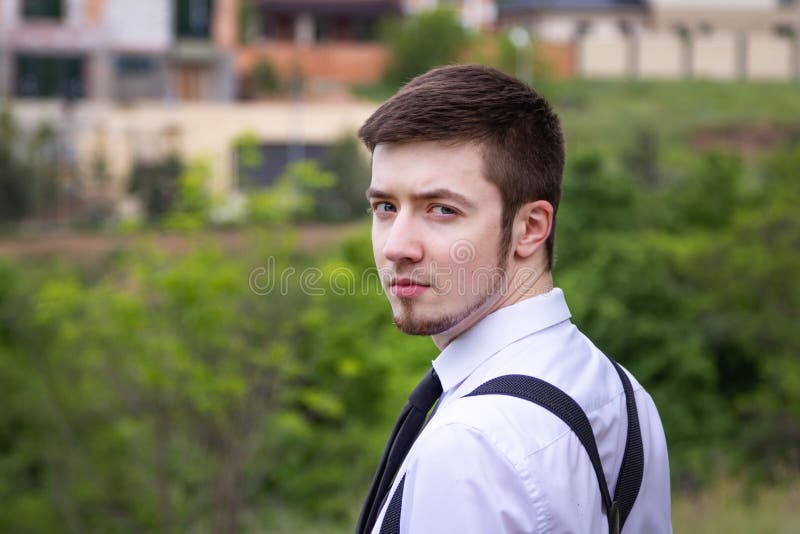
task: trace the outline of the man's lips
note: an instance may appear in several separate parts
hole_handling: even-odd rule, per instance
[[[390,286],[390,291],[395,295],[401,297],[415,297],[421,294],[431,286],[431,285],[409,279],[396,279],[391,281]]]

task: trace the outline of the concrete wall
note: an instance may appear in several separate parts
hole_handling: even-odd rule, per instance
[[[736,35],[732,32],[718,31],[708,35],[697,35],[693,41],[693,53],[694,77],[723,80],[730,80],[737,78],[737,54]]]
[[[772,9],[778,2],[778,0],[649,0],[650,4],[659,8],[667,8],[686,7],[691,8],[727,10],[738,9]]]
[[[748,57],[747,76],[753,79],[785,79],[792,76],[792,43],[789,39],[763,32],[748,35],[747,59]]]
[[[578,46],[578,71],[581,75],[589,77],[613,78],[625,76],[628,72],[628,43],[624,38],[604,34],[600,35],[591,35],[581,40]]]
[[[790,80],[796,75],[791,62],[798,60],[793,48],[795,44],[789,39],[770,32],[749,32],[717,30],[709,33],[695,33],[690,38],[688,65],[684,65],[684,43],[675,32],[653,31],[644,32],[634,41],[629,41],[626,37],[609,35],[588,36],[578,43],[578,74],[587,77],[620,77],[633,74],[644,79],[675,79],[690,75],[695,78],[718,80],[750,79],[759,80]],[[628,62],[632,56],[636,58],[636,65],[631,69]],[[638,52],[632,55],[629,46],[638,46]]]
[[[638,70],[640,77],[656,79],[673,79],[682,77],[684,73],[684,68],[682,56],[682,40],[673,32],[654,32],[642,35],[639,39],[639,61]]]
[[[550,53],[548,47],[574,44],[575,70],[572,74],[580,76],[614,78],[624,76],[671,79],[689,76],[719,80],[746,79],[800,79],[800,0],[791,5],[779,5],[778,0],[650,0],[648,12],[619,9],[599,12],[586,9],[532,10],[527,12],[501,13],[500,24],[505,28],[520,25],[527,27],[540,42],[547,55],[555,58],[561,74],[569,64],[563,57]],[[796,35],[793,40],[778,35],[777,28],[786,33],[793,29]],[[678,27],[687,35],[687,42],[677,35]]]

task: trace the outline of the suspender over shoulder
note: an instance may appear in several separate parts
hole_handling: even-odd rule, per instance
[[[631,383],[626,373],[615,361],[611,360],[622,382],[626,400],[628,423],[626,445],[612,501],[600,459],[593,431],[586,415],[575,400],[558,388],[538,378],[522,375],[506,375],[495,378],[481,385],[466,396],[492,395],[507,395],[530,401],[546,409],[564,421],[577,436],[588,454],[597,477],[604,508],[608,517],[610,534],[620,533],[638,495],[643,475],[644,461],[643,446],[636,404]],[[399,534],[404,476],[390,500],[379,534]]]

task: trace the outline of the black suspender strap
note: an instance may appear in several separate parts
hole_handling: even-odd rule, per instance
[[[610,534],[619,534],[622,529],[638,495],[643,475],[644,455],[637,409],[631,383],[625,371],[615,362],[611,360],[622,382],[626,400],[628,426],[625,450],[612,501],[605,477],[592,429],[587,417],[575,400],[558,388],[538,378],[522,375],[504,375],[488,381],[465,396],[494,395],[507,395],[530,401],[546,409],[564,421],[576,435],[588,454],[597,477],[602,500],[608,517]],[[400,517],[402,500],[403,477],[390,501],[379,534],[399,534]]]
[[[630,380],[626,373],[617,362],[609,358],[620,378],[625,392],[628,422],[626,444],[622,462],[617,479],[614,496],[615,502],[619,504],[619,515],[620,522],[618,532],[622,528],[630,513],[638,495],[643,477],[644,463],[644,453],[637,407],[635,398]]]
[[[405,474],[400,481],[389,503],[380,529],[379,534],[399,534],[400,530],[400,520],[404,482],[405,480]]]

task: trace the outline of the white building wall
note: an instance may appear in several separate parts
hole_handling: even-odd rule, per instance
[[[17,21],[19,17],[19,11],[18,0],[0,0],[0,28],[10,28],[17,24]],[[4,32],[0,32],[0,43],[3,39]]]
[[[85,20],[85,0],[65,0],[63,6],[65,8],[64,17],[64,21],[68,26],[75,27],[79,27],[83,25]]]
[[[705,78],[725,80],[733,79],[737,76],[736,68],[737,58],[735,33],[726,31],[717,31],[708,35],[696,35],[693,42],[694,58],[694,75],[699,78]]]
[[[642,34],[639,39],[639,73],[642,78],[663,78],[672,79],[679,78],[683,75],[682,68],[682,43],[679,37],[673,32],[651,32]]]
[[[170,0],[110,0],[105,3],[104,24],[109,45],[114,49],[129,50],[154,53],[166,51],[172,42],[172,9]]]
[[[572,41],[576,38],[577,30],[577,24],[574,17],[556,16],[544,18],[534,29],[538,38],[550,43],[567,43]]]
[[[731,10],[732,9],[774,9],[778,3],[778,0],[649,0],[649,3],[656,8],[674,8],[711,9]]]
[[[113,178],[113,185],[120,195],[125,192],[125,180],[135,159],[162,156],[170,147],[165,145],[165,132],[174,131],[174,148],[186,161],[199,157],[207,157],[212,163],[213,180],[210,186],[216,190],[228,190],[233,182],[233,143],[244,132],[254,132],[262,142],[284,143],[297,140],[297,124],[299,109],[292,102],[268,102],[225,104],[215,103],[189,103],[179,106],[150,103],[143,103],[131,108],[117,107],[95,102],[80,102],[72,109],[77,126],[75,143],[80,169],[88,169],[100,136]],[[344,133],[354,133],[375,110],[378,104],[364,102],[332,102],[304,103],[303,116],[315,118],[305,124],[301,137],[305,143],[332,143]],[[32,130],[43,122],[58,123],[63,121],[63,108],[58,101],[40,102],[19,101],[15,105],[15,115],[23,127]]]
[[[789,39],[763,32],[749,34],[748,39],[747,57],[748,61],[747,77],[755,79],[785,79],[791,76],[792,45]]]
[[[590,35],[581,40],[578,47],[579,71],[582,76],[591,77],[623,77],[627,72],[628,43],[624,37],[605,34],[599,35]]]
[[[21,0],[0,0],[2,12],[2,31],[0,31],[0,44],[16,50],[68,53],[82,53],[100,46],[103,41],[104,32],[101,28],[87,24],[85,9],[85,0],[64,0],[63,13],[63,20],[55,24],[24,20],[21,16],[22,6]]]

